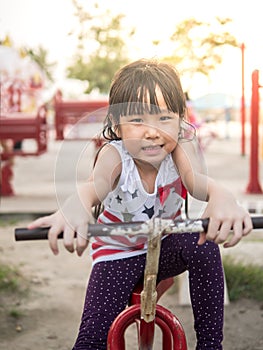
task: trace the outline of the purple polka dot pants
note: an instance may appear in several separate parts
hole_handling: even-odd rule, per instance
[[[211,242],[207,242],[201,246],[197,245],[199,234],[186,234],[170,235],[162,241],[159,269],[158,280],[178,275],[186,270],[189,270],[189,279],[191,300],[195,323],[194,323],[197,339],[196,350],[222,350],[224,301],[224,282],[223,271],[219,249],[217,245]],[[72,350],[107,350],[107,335],[111,324],[116,317],[127,305],[133,289],[139,280],[143,278],[146,256],[144,254],[129,258],[97,263],[93,267],[88,284],[82,318],[77,339]]]

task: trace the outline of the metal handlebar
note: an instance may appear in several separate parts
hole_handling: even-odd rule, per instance
[[[190,232],[206,232],[209,224],[209,219],[196,219],[176,220],[155,218],[148,221],[133,222],[125,223],[95,224],[89,224],[88,229],[87,238],[92,236],[125,235],[136,235],[143,234],[147,235],[154,231],[156,232],[156,228],[164,234]],[[42,228],[29,229],[25,228],[15,228],[15,241],[38,240],[43,240],[48,239],[48,235],[49,227]],[[263,229],[263,216],[256,216],[252,218],[253,229]],[[63,238],[63,232],[58,235],[58,239]]]

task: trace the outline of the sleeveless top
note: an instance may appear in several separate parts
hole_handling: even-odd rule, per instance
[[[180,216],[180,210],[186,195],[186,190],[182,183],[173,161],[171,154],[168,154],[161,164],[155,182],[154,193],[147,193],[143,186],[139,173],[132,157],[124,147],[122,141],[113,141],[109,143],[116,148],[120,155],[122,162],[122,169],[118,183],[115,189],[107,195],[103,203],[104,209],[97,219],[99,223],[125,222],[136,221],[146,221],[155,217],[174,219]],[[101,261],[106,261],[135,256],[147,252],[147,238],[145,235],[127,236],[107,236],[93,237],[91,240],[90,252],[94,264]]]

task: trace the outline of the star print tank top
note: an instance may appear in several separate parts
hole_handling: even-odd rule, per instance
[[[122,141],[112,141],[111,145],[117,149],[122,159],[122,169],[118,184],[114,190],[108,194],[104,201],[104,209],[97,219],[99,223],[125,222],[136,221],[146,221],[155,217],[174,219],[180,216],[180,210],[186,195],[186,190],[182,184],[181,179],[177,171],[173,161],[172,157],[169,153],[161,164],[155,182],[154,193],[147,193],[143,185],[138,171],[133,159],[124,147]],[[93,237],[91,240],[91,248],[90,253],[93,259],[93,263],[129,257],[145,253],[147,250],[147,237],[144,235],[129,236],[113,236]]]

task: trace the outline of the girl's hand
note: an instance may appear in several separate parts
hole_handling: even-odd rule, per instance
[[[224,243],[223,247],[231,247],[237,244],[243,236],[247,235],[253,228],[252,222],[248,212],[238,205],[232,194],[224,189],[218,187],[218,188],[210,193],[208,204],[202,218],[210,218],[207,233],[201,233],[198,244],[203,244],[207,240],[213,241],[218,244]]]
[[[28,225],[28,229],[31,229],[39,227],[50,227],[48,234],[48,238],[50,247],[53,253],[56,255],[59,253],[57,238],[60,233],[63,232],[63,239],[64,245],[67,250],[72,253],[76,250],[78,256],[81,256],[84,251],[88,245],[87,232],[88,234],[88,223],[92,223],[94,220],[91,214],[86,211],[78,199],[77,201],[75,197],[70,197],[65,203],[61,209],[51,215],[39,218],[32,222]],[[76,231],[77,235],[75,245],[74,242],[74,237]]]

